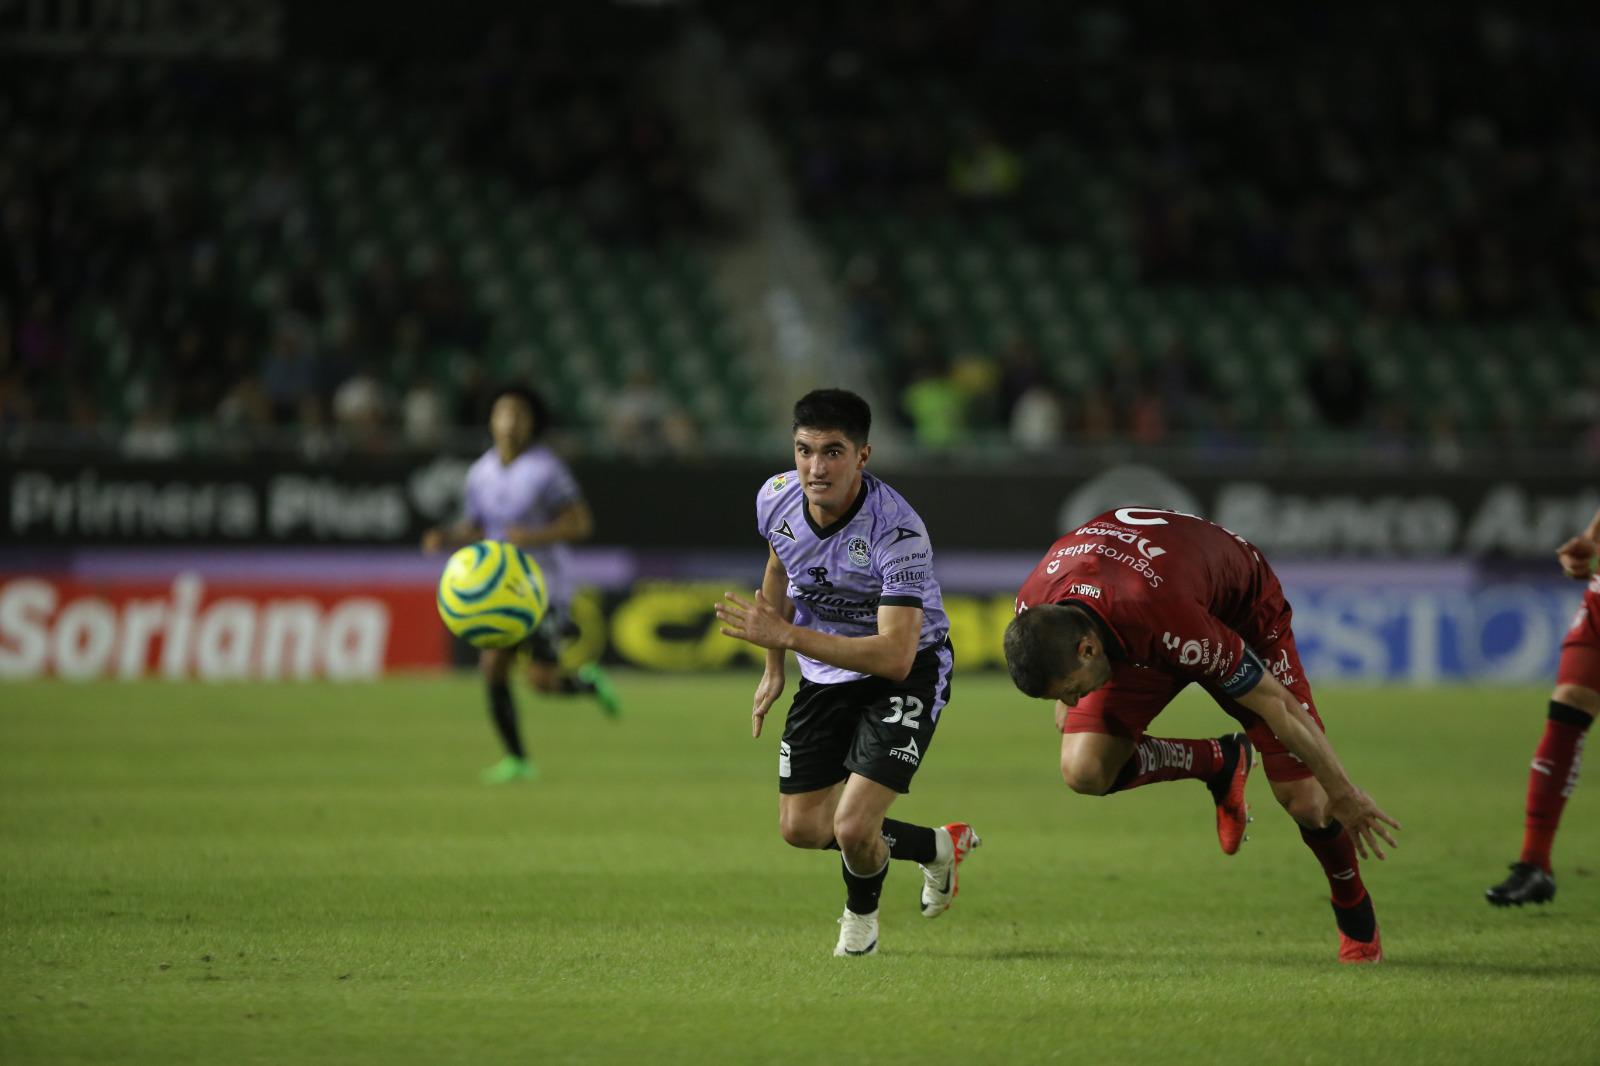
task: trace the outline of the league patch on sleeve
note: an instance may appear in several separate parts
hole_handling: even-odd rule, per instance
[[[1236,698],[1246,694],[1258,684],[1266,672],[1266,668],[1259,656],[1251,649],[1246,647],[1239,665],[1229,677],[1221,683],[1220,687],[1226,695]]]

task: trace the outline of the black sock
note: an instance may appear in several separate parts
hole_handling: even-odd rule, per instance
[[[1360,902],[1351,907],[1341,907],[1336,904],[1332,906],[1340,932],[1351,939],[1363,942],[1371,942],[1376,935],[1377,930],[1374,910],[1370,894],[1363,896]]]
[[[1573,726],[1583,731],[1587,731],[1594,721],[1594,716],[1588,714],[1580,709],[1551,700],[1548,705],[1547,719]]]
[[[595,691],[595,686],[591,683],[583,680],[573,675],[562,675],[557,685],[556,691],[560,694],[566,695],[591,693]]]
[[[1336,838],[1343,829],[1343,825],[1336,820],[1330,820],[1329,824],[1320,828],[1311,828],[1303,825],[1299,826],[1301,832],[1304,837],[1321,841]]]
[[[895,859],[915,861],[926,864],[934,861],[938,855],[934,829],[885,818],[882,824],[881,832],[890,849],[890,856]]]
[[[1208,789],[1216,796],[1221,796],[1231,784],[1233,775],[1242,754],[1242,744],[1229,738],[1221,738],[1222,764],[1220,770],[1205,782]]]
[[[886,876],[888,865],[887,857],[880,869],[868,876],[858,876],[851,871],[847,861],[841,856],[841,867],[847,890],[846,908],[856,914],[865,915],[878,911],[881,888]]]
[[[488,693],[491,716],[497,732],[508,753],[518,758],[525,758],[525,751],[522,743],[514,700],[508,682],[501,681],[488,683]]]

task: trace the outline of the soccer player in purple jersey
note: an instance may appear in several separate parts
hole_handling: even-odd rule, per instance
[[[571,597],[567,543],[586,539],[592,534],[592,514],[567,466],[540,439],[549,423],[548,409],[538,393],[523,386],[501,388],[492,401],[489,425],[493,446],[468,469],[464,517],[452,527],[428,530],[421,543],[425,551],[450,550],[483,538],[512,543],[532,556],[545,575],[549,606],[544,620],[523,644],[528,654],[527,679],[536,690],[547,695],[590,694],[612,718],[619,713],[619,700],[610,681],[596,663],[583,664],[573,675],[560,668],[561,645],[577,632],[566,609]],[[507,754],[481,774],[486,784],[502,784],[538,776],[523,744],[509,678],[517,648],[481,650],[480,659],[492,720]]]
[[[779,751],[779,832],[792,847],[841,850],[847,893],[836,957],[877,953],[879,897],[890,857],[914,861],[922,866],[921,913],[932,919],[948,909],[957,891],[957,867],[981,841],[965,822],[926,828],[885,817],[925,758],[949,691],[953,656],[928,534],[920,518],[897,492],[864,470],[869,457],[870,407],[848,390],[828,389],[809,392],[794,407],[793,443],[796,468],[766,480],[757,496],[758,531],[770,546],[762,587],[750,601],[729,591],[715,608],[724,633],[766,649],[765,669],[753,700],[752,735],[759,738],[765,716],[784,690],[786,652],[795,651],[803,678],[790,706]]]

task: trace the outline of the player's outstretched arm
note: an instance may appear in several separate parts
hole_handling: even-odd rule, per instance
[[[1598,511],[1584,531],[1571,538],[1557,549],[1557,556],[1563,571],[1569,577],[1580,580],[1586,580],[1600,572],[1600,513]]]
[[[1380,837],[1392,847],[1397,845],[1388,828],[1401,829],[1401,825],[1388,815],[1363,791],[1353,784],[1328,739],[1295,697],[1268,673],[1251,691],[1238,698],[1238,702],[1261,717],[1288,749],[1309,768],[1328,796],[1330,814],[1348,829],[1360,856],[1366,859],[1369,849],[1379,860],[1387,857],[1378,842]]]
[[[429,553],[447,550],[454,550],[482,538],[482,528],[470,520],[463,520],[449,526],[431,528],[424,533],[421,544],[422,550]]]
[[[592,535],[593,529],[592,511],[586,502],[578,499],[561,510],[549,524],[539,527],[515,525],[508,530],[507,539],[516,546],[525,549],[535,548],[554,543],[570,543],[586,540]]]
[[[721,633],[773,650],[792,650],[837,667],[897,681],[907,678],[915,657],[923,613],[919,606],[879,606],[877,619],[878,633],[851,638],[794,625],[783,618],[760,591],[751,602],[729,591],[714,609],[722,624]]]
[[[752,738],[760,738],[765,716],[780,696],[785,686],[785,650],[766,648],[764,671],[755,693],[752,708]],[[761,593],[764,598],[780,607],[779,613],[785,621],[792,622],[795,605],[787,598],[788,575],[781,561],[769,545],[769,556],[762,580]]]

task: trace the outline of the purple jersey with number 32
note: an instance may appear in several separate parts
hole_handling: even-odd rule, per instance
[[[944,643],[949,627],[932,563],[932,548],[923,521],[895,490],[871,474],[863,473],[862,490],[855,503],[839,520],[825,527],[818,526],[807,507],[798,472],[793,470],[768,478],[757,495],[758,530],[774,550],[789,576],[787,593],[795,607],[795,623],[821,632],[851,637],[876,635],[878,606],[915,606],[924,611],[918,651]],[[802,674],[810,682],[830,684],[852,681],[868,676],[797,654]]]

